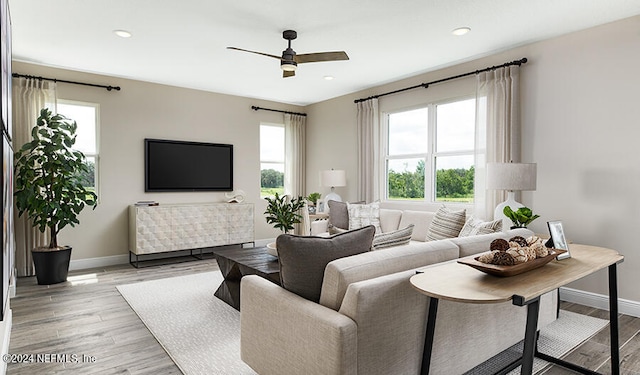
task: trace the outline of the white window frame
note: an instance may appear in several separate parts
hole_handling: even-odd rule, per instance
[[[262,170],[261,166],[263,163],[278,164],[282,164],[283,168],[284,177],[283,182],[283,188],[286,193],[286,180],[287,182],[286,175],[287,170],[286,167],[286,158],[285,149],[283,151],[284,158],[282,162],[278,161],[268,160],[263,160],[261,154],[259,158],[260,170]],[[285,126],[284,124],[275,123],[271,123],[261,122],[260,125],[260,130],[263,126],[267,126],[281,128],[284,130]],[[260,192],[262,188],[261,183],[261,174],[260,172],[259,184]],[[261,146],[262,143],[262,138],[260,136],[259,142]],[[260,193],[260,197],[263,199],[265,198]],[[283,135],[283,137],[283,142],[285,139]]]
[[[92,107],[95,111],[95,129],[94,127],[95,135],[95,153],[90,153],[82,152],[87,158],[91,157],[95,159],[94,166],[94,172],[95,192],[98,197],[98,202],[100,199],[100,127],[100,104],[96,103],[64,99],[56,99],[56,105],[60,104],[83,107]],[[66,116],[68,114],[62,113],[61,114]],[[71,120],[76,121],[72,117]]]
[[[408,204],[424,204],[437,205],[445,202],[437,201],[435,196],[436,192],[436,161],[437,157],[459,156],[466,156],[470,155],[475,157],[475,149],[455,151],[437,152],[436,148],[437,140],[437,106],[448,104],[471,99],[477,99],[472,95],[463,95],[443,100],[433,101],[429,103],[390,111],[384,111],[382,117],[383,121],[382,125],[381,144],[382,148],[380,166],[380,185],[381,199],[385,202]],[[389,155],[389,121],[390,115],[419,109],[428,108],[427,138],[427,153],[422,153]],[[425,196],[424,200],[389,199],[388,182],[388,170],[387,163],[391,160],[415,159],[420,158],[425,160]],[[449,205],[454,205],[463,207],[472,207],[474,203],[446,202]]]

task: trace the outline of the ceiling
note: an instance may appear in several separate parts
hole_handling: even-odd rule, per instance
[[[306,105],[495,53],[517,46],[640,14],[640,0],[314,0],[90,0],[9,0],[13,31],[13,56],[15,60],[94,73],[293,104]],[[301,64],[293,77],[283,79],[278,59],[226,49],[232,46],[279,56],[287,45],[281,34],[286,29],[296,30],[299,36],[291,45],[298,54],[316,52],[345,50],[351,60]],[[466,36],[454,36],[450,31],[463,25],[472,29]],[[118,29],[128,30],[133,36],[125,40],[112,33]],[[333,76],[334,80],[325,80],[324,76]]]

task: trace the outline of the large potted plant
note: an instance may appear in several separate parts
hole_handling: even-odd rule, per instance
[[[49,109],[43,108],[31,133],[33,140],[24,144],[20,150],[15,153],[16,170],[15,175],[15,201],[20,216],[25,213],[42,233],[49,227],[51,240],[48,246],[32,249],[32,252],[38,284],[47,285],[66,281],[72,247],[58,245],[58,233],[68,225],[74,226],[79,223],[77,216],[86,205],[96,207],[97,197],[95,193],[86,189],[81,183],[81,174],[90,172],[84,154],[73,149],[76,139],[77,123],[59,114],[53,115]]]
[[[273,197],[266,197],[268,204],[264,213],[268,224],[272,224],[276,229],[280,229],[283,234],[294,230],[294,224],[301,222],[302,217],[300,214],[300,209],[304,208],[305,202],[303,197],[301,196],[289,199],[288,195],[279,196],[277,192]],[[275,243],[271,243],[267,245],[270,254],[277,256],[277,252],[275,247]]]

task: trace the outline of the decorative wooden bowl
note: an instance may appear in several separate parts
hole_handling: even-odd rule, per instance
[[[488,274],[501,277],[507,277],[517,275],[543,266],[551,261],[561,254],[566,252],[566,250],[558,249],[549,249],[549,255],[544,257],[511,266],[489,264],[478,261],[478,258],[484,253],[462,258],[457,261],[458,263],[467,265],[477,269]]]

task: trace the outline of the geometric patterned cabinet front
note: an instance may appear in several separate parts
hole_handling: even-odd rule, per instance
[[[130,205],[129,210],[129,251],[134,254],[139,255],[190,249],[195,249],[225,245],[249,243],[254,242],[254,204],[242,203],[205,203],[203,204],[177,204],[153,206],[140,206]]]

